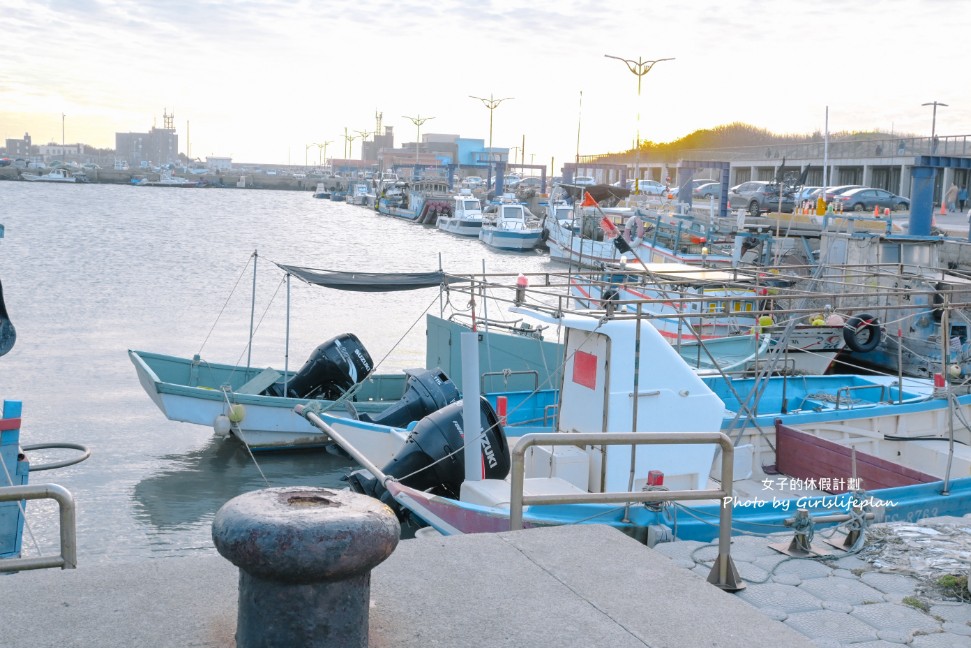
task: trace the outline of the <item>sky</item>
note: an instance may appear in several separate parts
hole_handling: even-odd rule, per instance
[[[116,132],[144,132],[163,125],[163,111],[173,114],[181,152],[195,157],[230,156],[236,162],[304,165],[325,157],[360,157],[360,132],[374,132],[378,112],[383,126],[393,126],[396,144],[414,142],[419,133],[411,118],[427,118],[420,134],[445,133],[490,140],[490,110],[474,97],[505,99],[491,112],[493,146],[513,149],[512,161],[559,166],[575,157],[630,149],[636,140],[668,142],[700,129],[741,122],[782,134],[825,132],[829,132],[875,130],[925,136],[971,133],[971,70],[967,30],[971,22],[971,4],[965,0],[698,0],[665,3],[647,0],[165,0],[0,0],[3,52],[0,68],[0,139],[19,138],[29,131],[34,143],[78,143],[114,149]],[[641,78],[609,54],[636,62],[663,59]],[[933,125],[932,101],[942,102]]]

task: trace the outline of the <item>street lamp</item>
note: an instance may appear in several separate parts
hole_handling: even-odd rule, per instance
[[[420,137],[420,126],[430,119],[434,119],[436,117],[421,117],[420,115],[415,117],[405,116],[402,117],[408,119],[417,127],[416,144],[415,167],[413,174],[417,172],[417,168],[419,161]]]
[[[305,167],[308,167],[308,152],[310,150],[308,149],[319,145],[316,143],[310,143],[305,145]]]
[[[625,63],[630,71],[637,76],[637,128],[635,146],[635,194],[639,192],[640,170],[639,166],[640,148],[640,111],[641,83],[642,79],[653,67],[658,62],[674,60],[673,58],[666,58],[648,61],[644,61],[639,57],[637,61],[620,57],[605,54],[605,57],[619,60]]]
[[[318,161],[318,167],[322,167],[322,157],[326,157],[326,150],[328,145],[332,143],[332,141],[326,141],[322,143],[318,144],[317,143],[319,156]]]
[[[932,102],[923,103],[922,106],[933,106],[932,119],[932,153],[936,148],[936,143],[935,139],[936,131],[936,112],[938,106],[944,107],[948,107],[948,104],[941,103],[936,100]]]
[[[469,95],[469,97],[481,101],[486,106],[489,111],[490,116],[489,127],[489,164],[487,184],[491,184],[492,160],[492,146],[493,124],[493,112],[503,101],[513,99],[512,97],[506,98],[495,99],[491,92],[489,99]]]

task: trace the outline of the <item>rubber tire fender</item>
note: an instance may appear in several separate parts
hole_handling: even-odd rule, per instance
[[[881,341],[882,333],[881,327],[878,319],[871,314],[861,314],[847,318],[843,330],[843,336],[847,347],[856,352],[863,353],[872,351],[878,347]],[[859,334],[865,330],[869,335],[862,339]]]

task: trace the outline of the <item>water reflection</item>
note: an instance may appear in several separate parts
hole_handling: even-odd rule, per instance
[[[243,445],[233,440],[222,440],[214,437],[204,446],[198,449],[158,457],[160,467],[135,485],[133,491],[133,515],[137,521],[162,532],[206,524],[223,504],[239,494],[268,487],[301,486],[345,487],[341,477],[356,467],[352,460],[320,450],[282,451],[258,453],[254,455],[256,463]]]

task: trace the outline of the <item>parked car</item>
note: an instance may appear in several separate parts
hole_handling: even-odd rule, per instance
[[[781,195],[781,212],[791,213],[794,209],[795,202],[792,193],[784,191],[778,183],[767,181],[749,181],[736,186],[730,189],[728,200],[730,209],[745,209],[753,216],[757,216],[763,212],[780,210],[780,193]]]
[[[896,211],[902,211],[910,209],[910,203],[908,199],[885,190],[865,187],[846,191],[836,197],[836,201],[842,204],[844,211],[870,212],[877,208],[882,212],[886,208]]]
[[[700,185],[694,188],[692,192],[693,199],[703,199],[707,200],[711,198],[719,199],[721,195],[722,187],[721,183],[712,181]]]
[[[471,189],[476,188],[483,186],[485,182],[484,179],[478,176],[468,176],[463,179],[462,184],[466,187]]]
[[[638,182],[638,189],[641,194],[659,196],[665,193],[665,185],[655,180],[643,179]],[[626,187],[632,194],[635,190],[635,179],[628,179],[626,182]]]
[[[794,198],[797,204],[799,204],[808,200],[815,200],[815,194],[824,187],[814,186],[804,186],[796,192]]]
[[[595,178],[588,176],[576,176],[573,180],[574,185],[584,186],[588,186],[596,184]]]
[[[827,187],[822,195],[827,204],[832,203],[836,197],[852,189],[863,188],[863,185],[842,185],[840,186]]]
[[[542,184],[541,179],[536,177],[528,177],[523,179],[518,183],[518,187],[531,188],[538,190],[541,190]]]

